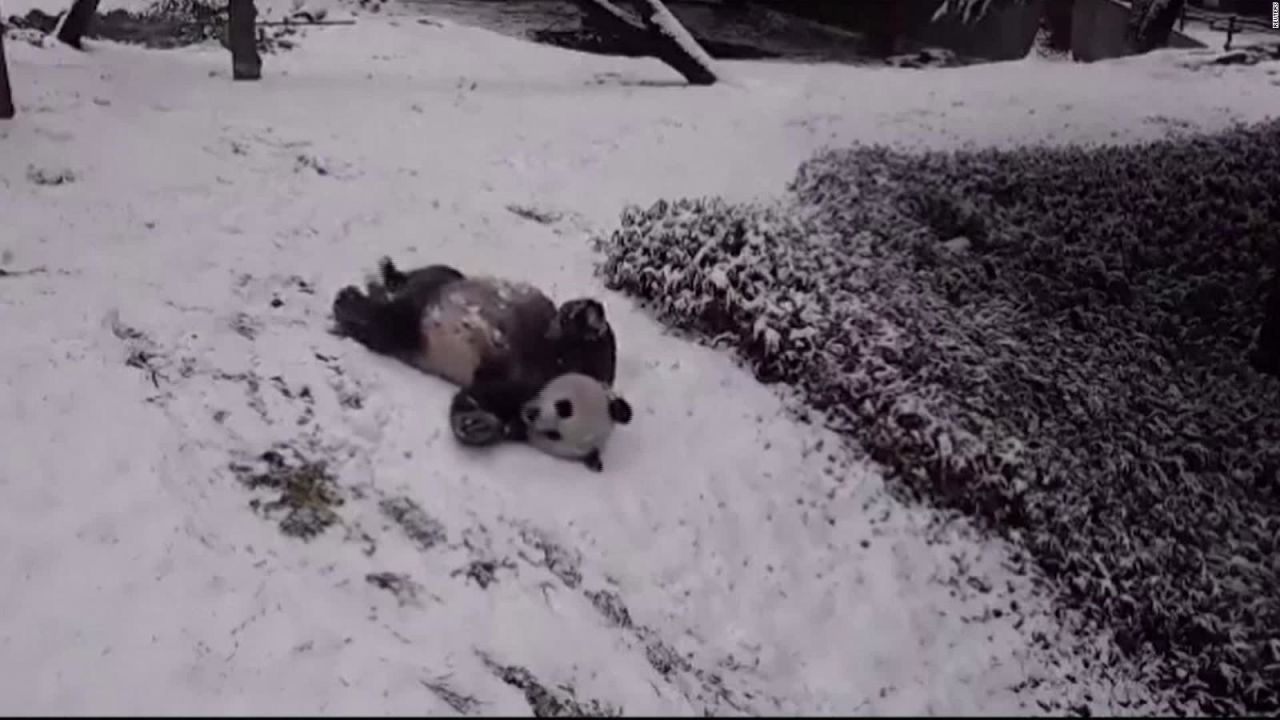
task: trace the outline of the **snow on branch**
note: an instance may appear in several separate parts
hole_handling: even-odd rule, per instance
[[[619,46],[645,53],[662,61],[680,73],[689,83],[697,85],[711,85],[719,80],[711,58],[660,0],[629,0],[642,20],[639,25],[609,0],[575,0],[589,22]]]
[[[992,5],[992,0],[942,0],[932,17],[935,22],[949,16],[960,16],[965,23],[974,22],[981,19],[985,15]],[[1028,0],[1003,0],[1009,2],[1024,3]]]
[[[649,31],[667,38],[693,61],[700,65],[706,76],[714,77],[713,60],[688,31],[660,0],[631,0],[631,4]]]

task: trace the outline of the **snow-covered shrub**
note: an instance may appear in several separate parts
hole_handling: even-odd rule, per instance
[[[1266,271],[1280,236],[1280,121],[1214,135],[1138,146],[915,154],[869,147],[824,153],[802,166],[786,200],[766,208],[710,200],[662,202],[647,210],[629,209],[604,247],[606,283],[645,300],[667,321],[735,346],[763,377],[788,381],[894,472],[900,483],[1020,539],[1047,574],[1059,580],[1063,599],[1114,630],[1122,650],[1153,660],[1152,670],[1195,711],[1276,713],[1280,702],[1280,383],[1252,372],[1245,358],[1262,310]]]
[[[908,470],[911,490],[926,489],[921,467],[932,468],[938,480],[963,504],[987,504],[987,512],[1002,517],[1007,511],[1000,491],[983,492],[988,483],[1008,483],[1007,459],[981,455],[980,449],[1002,441],[978,442],[978,436],[991,432],[990,422],[961,423],[939,420],[941,387],[954,383],[955,366],[935,363],[932,358],[956,351],[953,340],[927,326],[958,322],[940,297],[915,294],[907,268],[908,258],[897,256],[876,234],[828,232],[819,225],[820,216],[787,202],[762,206],[729,204],[717,198],[657,203],[647,210],[633,207],[624,211],[621,228],[602,244],[607,256],[601,270],[607,284],[646,300],[669,324],[695,332],[714,344],[735,347],[761,380],[787,382],[802,388],[811,404],[837,429],[857,430],[875,458]],[[923,240],[907,221],[867,206],[865,218],[879,217],[877,227],[896,227]]]
[[[224,0],[155,0],[144,13],[135,18],[139,22],[171,21],[176,29],[172,39],[174,45],[183,45],[210,40],[217,40],[226,46],[226,33],[228,13],[228,3]],[[288,39],[299,34],[297,27],[281,26],[258,26],[257,31],[257,44],[259,52],[268,53],[290,49],[294,46],[294,40]],[[306,20],[316,18],[312,15],[295,16],[294,11],[283,12],[284,0],[259,1],[255,3],[258,20],[280,20],[282,15],[286,18]],[[300,7],[300,1],[291,4]]]
[[[648,298],[661,298],[672,306],[672,317],[685,327],[700,329],[718,340],[731,340],[749,349],[759,378],[769,380],[779,379],[780,369],[795,359],[782,353],[830,352],[812,343],[810,338],[831,333],[833,297],[816,292],[825,272],[814,263],[848,264],[850,256],[820,253],[794,254],[790,248],[809,238],[803,223],[780,208],[730,205],[716,199],[659,203],[647,211],[630,207],[624,212],[621,231],[614,235],[612,252],[605,271],[612,282]]]

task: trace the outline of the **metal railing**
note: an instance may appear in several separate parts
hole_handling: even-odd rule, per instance
[[[1246,31],[1273,34],[1280,40],[1280,29],[1274,28],[1270,18],[1250,16],[1243,16],[1236,14],[1215,13],[1200,9],[1191,9],[1188,4],[1184,3],[1179,24],[1179,31],[1183,30],[1188,19],[1205,23],[1210,30],[1223,32],[1227,35],[1224,44],[1224,50],[1230,50],[1235,35],[1242,31]]]

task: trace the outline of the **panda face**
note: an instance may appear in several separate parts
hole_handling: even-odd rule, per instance
[[[532,404],[524,408],[524,419],[530,432],[540,434],[548,440],[557,443],[564,442],[564,437],[560,430],[561,425],[573,418],[575,411],[572,399],[562,398],[554,401],[550,406],[555,416],[550,418],[543,415],[543,409],[540,405]]]
[[[591,468],[601,470],[600,453],[610,436],[616,424],[625,424],[631,420],[631,409],[625,400],[616,396],[600,382],[588,376],[571,373],[554,378],[537,396],[523,407],[521,414],[529,443],[540,450],[559,457],[582,460]]]
[[[578,415],[574,400],[570,397],[548,396],[545,393],[522,409],[530,443],[551,454],[563,457],[581,458],[597,447],[609,430],[608,423],[603,426],[593,426],[588,418]]]
[[[552,405],[557,419],[562,422],[570,420],[574,414],[574,409],[572,400],[568,399],[559,399]],[[544,437],[553,442],[564,442],[563,434],[556,428],[541,431]],[[529,418],[531,427],[536,425],[537,419],[540,414],[540,409],[536,406],[529,409],[531,417]]]

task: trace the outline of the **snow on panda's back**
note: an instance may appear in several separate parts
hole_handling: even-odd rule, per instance
[[[589,376],[578,373],[566,373],[553,379],[531,400],[525,404],[522,413],[529,444],[545,453],[562,458],[581,460],[594,470],[602,470],[601,455],[616,425],[629,423],[632,415],[630,405],[601,382]]]
[[[467,277],[447,284],[423,310],[420,325],[425,350],[418,359],[419,368],[461,386],[470,385],[475,371],[484,360],[496,357],[512,358],[522,361],[537,357],[545,340],[547,329],[556,315],[556,305],[533,285],[488,277]]]

